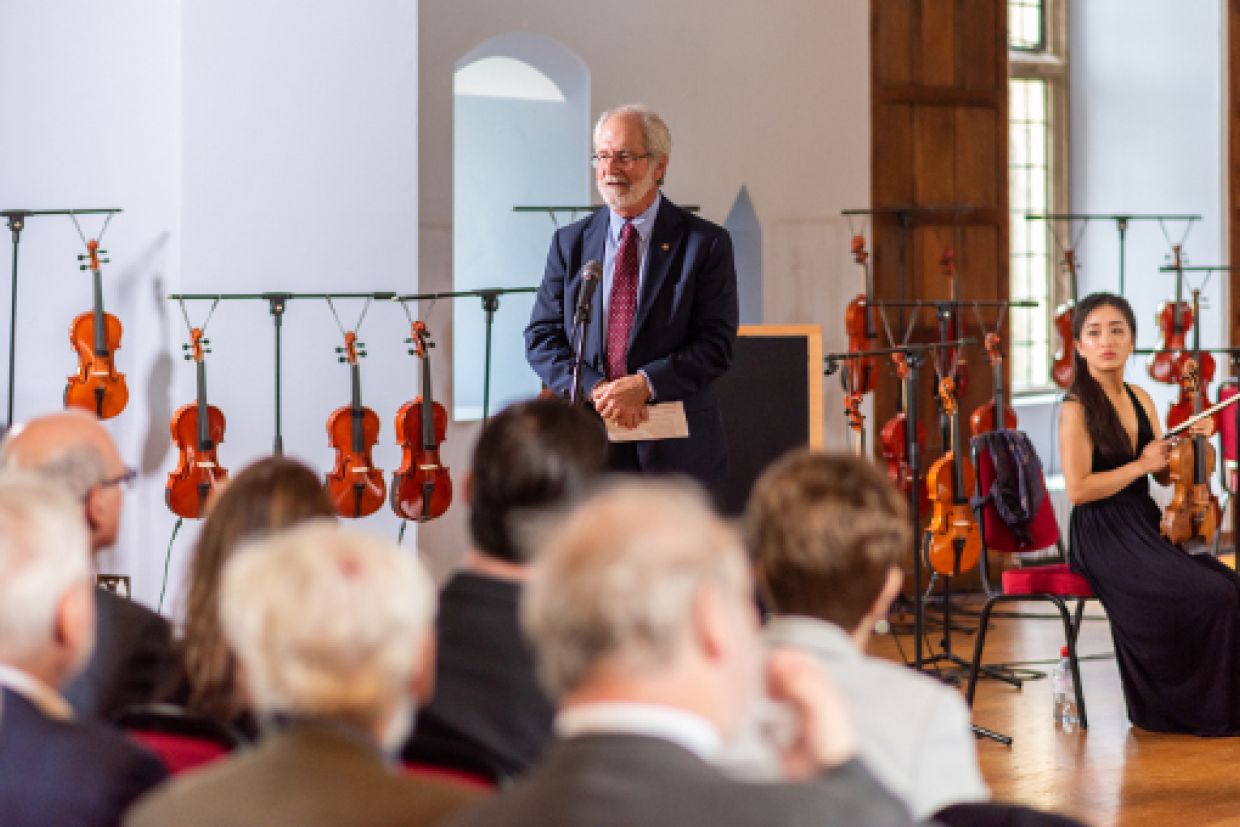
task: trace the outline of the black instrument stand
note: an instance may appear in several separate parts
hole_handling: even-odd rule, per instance
[[[121,208],[100,208],[98,209],[0,210],[0,214],[5,217],[12,236],[12,251],[10,322],[8,377],[7,415],[4,428],[5,432],[12,427],[14,420],[15,373],[15,354],[18,283],[18,263],[21,235],[27,218],[34,216],[84,215],[91,214],[111,215],[121,212]]]
[[[282,412],[282,323],[289,301],[296,299],[366,299],[380,301],[393,300],[396,294],[390,292],[365,293],[361,292],[301,293],[276,292],[259,293],[207,294],[170,294],[167,299],[177,301],[243,301],[250,300],[267,301],[272,318],[274,335],[274,406],[275,414],[273,444],[273,456],[283,456]]]
[[[913,541],[913,589],[914,611],[913,629],[914,639],[914,669],[923,673],[927,664],[943,657],[939,654],[928,660],[923,657],[923,638],[925,599],[922,589],[922,564],[923,544],[918,485],[921,481],[920,453],[917,441],[917,415],[916,394],[919,377],[919,371],[926,354],[945,348],[957,348],[977,343],[975,339],[964,338],[952,341],[877,349],[859,353],[828,354],[824,357],[825,373],[829,375],[839,369],[841,363],[853,358],[888,354],[903,354],[909,369],[904,380],[906,452],[914,484],[909,488],[908,503]],[[1013,743],[1011,738],[999,732],[972,724],[972,730],[978,737],[985,737],[1007,745]],[[945,635],[950,635],[950,602],[945,613]]]
[[[398,302],[476,297],[480,298],[485,316],[485,347],[484,356],[482,421],[485,425],[489,418],[490,385],[492,350],[492,338],[494,315],[499,306],[499,299],[502,295],[538,292],[538,287],[511,287],[509,288],[493,288],[423,294],[398,295],[394,297]]]
[[[330,299],[367,299],[375,301],[418,301],[448,298],[476,297],[481,299],[486,323],[486,342],[484,358],[483,422],[488,418],[491,365],[491,345],[494,315],[499,306],[499,297],[506,294],[538,292],[536,287],[515,287],[423,294],[397,294],[393,292],[340,292],[306,293],[279,292],[212,294],[170,294],[167,299],[181,301],[219,301],[254,300],[267,302],[273,322],[274,340],[274,401],[275,415],[273,445],[273,455],[283,455],[282,413],[282,323],[289,302],[295,299],[325,300]],[[10,370],[10,388],[13,374]]]
[[[281,339],[282,335],[282,320],[290,294],[284,293],[267,293],[262,295],[269,303],[269,308],[273,323],[274,337],[274,384],[275,414],[273,448],[273,456],[283,456],[281,371],[282,355]]]
[[[1203,219],[1200,214],[1118,214],[1096,213],[1047,213],[1041,214],[1027,213],[1025,217],[1027,221],[1045,220],[1050,221],[1078,221],[1087,222],[1099,220],[1115,222],[1119,246],[1119,295],[1125,295],[1125,263],[1126,237],[1130,222],[1137,221],[1183,221],[1190,225]]]
[[[573,358],[571,369],[570,404],[576,405],[581,397],[580,374],[584,352],[584,344],[588,329],[592,307],[590,302],[583,304],[578,304],[574,320],[574,335]]]

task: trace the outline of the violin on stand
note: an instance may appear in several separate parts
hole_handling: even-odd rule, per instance
[[[358,343],[355,331],[346,331],[344,338],[345,346],[336,348],[340,362],[349,364],[351,379],[351,403],[333,410],[327,421],[328,442],[337,452],[334,470],[326,475],[326,490],[336,512],[340,516],[354,518],[368,516],[378,510],[386,500],[386,484],[382,471],[373,466],[371,450],[377,441],[381,421],[373,410],[362,405],[360,382],[359,358],[365,356],[364,345]]]
[[[1216,457],[1214,449],[1205,436],[1180,438],[1173,447],[1169,463],[1173,496],[1164,513],[1160,525],[1161,532],[1170,542],[1180,545],[1196,537],[1204,544],[1212,543],[1218,530],[1220,511],[1218,502],[1210,488],[1210,476],[1214,473]],[[1201,386],[1197,363],[1189,358],[1183,364],[1182,391],[1192,397],[1197,413],[1201,412]]]
[[[434,346],[424,321],[412,321],[411,338],[405,341],[415,347],[409,352],[421,361],[421,395],[403,405],[396,415],[395,426],[397,442],[403,449],[402,462],[394,474],[391,492],[391,506],[397,515],[405,519],[423,522],[442,516],[450,506],[452,499],[452,483],[448,468],[442,465],[438,447],[445,438],[448,417],[445,408],[433,399],[430,362],[428,352]]]
[[[910,401],[903,398],[905,384],[910,371],[905,353],[893,353],[891,357],[900,383],[900,395],[897,400],[899,409],[883,426],[880,432],[881,453],[886,465],[887,475],[894,485],[907,496],[915,483],[908,455],[907,406]],[[925,486],[918,486],[922,514],[929,511],[929,502]],[[918,421],[917,434],[917,446],[923,446],[925,439],[924,426]]]
[[[1216,363],[1212,355],[1201,350],[1200,337],[1201,324],[1196,324],[1193,329],[1193,347],[1191,352],[1183,351],[1176,355],[1173,368],[1175,375],[1183,377],[1188,361],[1195,362],[1201,391],[1199,395],[1208,399],[1207,388],[1214,380],[1216,369]],[[1195,397],[1187,391],[1185,383],[1181,382],[1179,399],[1170,406],[1167,416],[1167,426],[1169,430],[1183,422],[1196,413],[1200,413],[1200,409],[1195,403]],[[1200,320],[1200,290],[1193,290],[1192,308],[1194,317]],[[1214,416],[1214,424],[1217,432],[1218,419]]]
[[[970,417],[970,433],[975,437],[987,432],[1003,429],[1014,429],[1019,425],[1015,411],[1007,404],[1003,376],[1003,358],[1000,343],[1000,338],[997,332],[990,332],[985,335],[984,346],[992,369],[994,394],[992,399],[976,407]]]
[[[78,269],[91,271],[93,282],[93,308],[75,317],[69,329],[70,345],[77,351],[79,362],[77,373],[68,377],[64,395],[65,408],[74,407],[92,411],[100,420],[117,416],[126,406],[129,396],[124,374],[117,372],[114,361],[114,352],[121,347],[122,325],[117,317],[104,311],[101,268],[101,251],[95,238],[86,243],[87,254],[78,256],[79,261],[88,261]]]
[[[1172,385],[1180,381],[1178,370],[1180,352],[1186,348],[1186,336],[1194,321],[1193,309],[1183,299],[1183,277],[1182,248],[1180,244],[1172,244],[1173,268],[1175,272],[1175,296],[1173,302],[1163,302],[1156,311],[1155,321],[1161,332],[1161,338],[1157,352],[1148,357],[1147,369],[1150,377],[1156,381]]]
[[[858,295],[847,305],[845,317],[849,352],[863,352],[871,349],[876,335],[872,319],[873,310],[869,299],[873,295],[871,270],[868,261],[869,256],[865,246],[865,237],[859,234],[852,236],[851,251],[856,263],[862,266],[864,271],[866,292]],[[876,379],[877,367],[876,356],[851,358],[847,367],[848,386],[853,392],[863,395],[873,390]]]
[[[975,476],[972,463],[960,450],[958,406],[953,378],[945,374],[940,380],[939,395],[951,426],[950,450],[932,464],[927,474],[926,486],[934,508],[927,531],[928,539],[926,557],[928,564],[934,572],[948,576],[954,576],[973,568],[980,561],[981,547],[980,531],[972,508],[969,503],[969,492],[975,488]]]
[[[1074,373],[1073,319],[1078,296],[1078,267],[1075,250],[1071,247],[1065,247],[1063,251],[1063,263],[1069,274],[1071,294],[1071,299],[1059,305],[1056,309],[1053,325],[1060,338],[1060,342],[1055,353],[1051,373],[1054,384],[1065,390],[1071,386]]]
[[[197,401],[179,407],[170,420],[170,429],[173,441],[180,451],[176,470],[169,473],[165,491],[165,501],[172,512],[183,518],[194,519],[202,517],[207,499],[218,485],[227,479],[228,473],[218,462],[216,447],[223,440],[225,429],[225,417],[216,406],[208,404],[206,386],[205,355],[209,341],[203,337],[202,328],[191,328],[191,343],[182,346],[188,352],[185,358],[196,362]]]
[[[962,335],[959,319],[959,295],[958,285],[959,279],[953,249],[949,244],[943,248],[939,263],[950,286],[950,302],[938,308],[939,339],[941,343],[949,342],[957,339]],[[939,371],[940,375],[952,375],[957,398],[966,395],[968,378],[967,363],[957,357],[957,351],[953,346],[939,350],[940,363],[945,369]],[[944,410],[941,402],[940,409]]]
[[[853,450],[856,457],[864,458],[866,454],[864,423],[864,416],[861,412],[860,408],[863,398],[861,393],[846,390],[844,397],[845,401],[845,414],[853,439]]]

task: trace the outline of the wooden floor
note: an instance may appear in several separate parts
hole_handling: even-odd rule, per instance
[[[1049,677],[1026,682],[1021,690],[991,680],[980,683],[973,723],[1013,736],[1011,747],[981,739],[978,744],[981,768],[996,800],[1022,803],[1071,815],[1091,825],[1240,825],[1240,738],[1209,739],[1148,733],[1128,725],[1108,625],[1097,601],[1088,603],[1079,648],[1090,729],[1069,734],[1057,731],[1052,724]],[[1017,603],[1004,606],[1008,611],[1045,617],[1002,618],[994,622],[986,644],[985,662],[1018,662],[1048,675],[1064,641],[1059,615],[1047,615],[1048,603]],[[875,636],[873,653],[898,659],[897,641],[911,659],[911,635]],[[973,635],[953,633],[953,649],[969,658],[972,652]],[[976,615],[954,618],[954,625],[975,628]],[[980,602],[966,598],[956,603],[966,610],[979,607]],[[942,633],[936,629],[927,636],[937,649]]]

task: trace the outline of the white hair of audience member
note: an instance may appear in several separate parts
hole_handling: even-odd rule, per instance
[[[19,663],[34,660],[55,642],[57,615],[62,602],[71,590],[81,588],[90,593],[91,583],[88,539],[80,506],[60,487],[37,475],[19,472],[0,473],[0,662]],[[84,660],[88,650],[80,653]]]
[[[609,119],[619,116],[635,116],[639,119],[646,149],[657,161],[669,157],[672,147],[672,141],[670,131],[662,117],[642,104],[627,104],[610,109],[602,113],[596,122],[593,133],[593,143],[597,146],[602,128]]]
[[[259,716],[280,715],[343,720],[367,728],[383,728],[385,746],[403,738],[411,719],[413,683],[417,680],[436,604],[436,592],[428,575],[413,556],[394,543],[323,520],[309,522],[252,542],[226,563],[221,584],[221,619],[223,630],[242,667],[246,689]]]
[[[23,466],[10,449],[10,438],[19,432],[14,429],[0,444],[0,469],[29,471],[47,479],[78,498],[84,498],[92,487],[106,477],[106,460],[96,446],[89,444],[74,444],[66,446],[59,453],[42,464],[34,467]]]
[[[655,672],[673,661],[691,629],[694,602],[701,586],[713,581],[723,595],[733,595],[739,604],[747,600],[747,562],[739,536],[714,514],[703,492],[692,484],[663,480],[619,482],[600,491],[580,505],[558,529],[534,565],[522,602],[522,623],[536,650],[540,677],[556,697],[579,686],[603,661],[634,672]]]

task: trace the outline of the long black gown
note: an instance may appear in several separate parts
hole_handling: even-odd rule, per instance
[[[1214,736],[1240,734],[1240,578],[1231,570],[1208,555],[1190,556],[1160,535],[1160,511],[1149,495],[1149,478],[1144,475],[1110,497],[1074,507],[1070,520],[1072,567],[1088,580],[1108,614],[1130,722],[1146,730]],[[1138,418],[1137,450],[1130,458],[1109,462],[1095,449],[1091,464],[1094,472],[1112,470],[1134,459],[1154,437],[1142,403],[1126,385]]]

